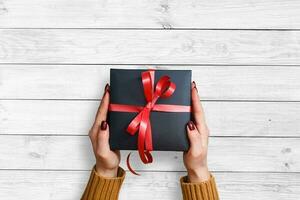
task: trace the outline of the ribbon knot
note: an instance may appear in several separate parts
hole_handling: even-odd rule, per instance
[[[146,99],[146,103],[145,107],[128,105],[118,104],[109,104],[109,111],[130,112],[138,112],[134,119],[130,122],[126,130],[130,135],[135,135],[138,131],[138,149],[139,155],[143,163],[147,164],[152,163],[153,159],[151,152],[153,150],[152,139],[152,133],[150,119],[150,115],[151,111],[176,112],[190,112],[191,109],[190,106],[179,105],[157,104],[156,103],[159,98],[169,98],[175,92],[176,86],[171,80],[169,76],[161,76],[154,88],[154,70],[149,70],[142,73],[142,81],[145,99]],[[130,171],[135,174],[140,175],[131,168],[129,161],[130,153],[127,157],[127,165]]]
[[[148,102],[146,106],[147,109],[150,110],[153,108],[153,107],[151,102]]]

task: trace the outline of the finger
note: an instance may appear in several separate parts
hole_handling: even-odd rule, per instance
[[[192,121],[189,121],[187,125],[187,131],[188,137],[190,144],[190,149],[188,150],[194,150],[199,149],[199,148],[201,145],[201,137],[198,131],[196,126],[195,125]]]
[[[109,91],[110,89],[108,84],[106,84],[104,93],[96,115],[95,119],[94,126],[99,127],[102,121],[105,121],[107,117],[107,115],[109,104],[109,99],[110,99],[109,95]]]
[[[106,93],[109,93],[109,86],[107,83],[104,90],[104,93],[100,104],[98,108],[97,113],[95,117],[95,120],[92,127],[89,132],[89,136],[93,147],[94,152],[96,152],[97,142],[97,136],[100,128],[100,124],[102,120],[101,119],[102,117],[105,121],[106,119],[107,111],[105,111],[106,108],[104,107],[108,107],[107,102],[109,102],[109,94]],[[101,116],[104,111],[105,117],[103,117]],[[108,97],[108,101],[107,99]]]
[[[209,130],[206,123],[204,110],[201,103],[201,99],[200,101],[198,90],[194,81],[192,83],[192,106],[195,123],[198,130],[201,136],[201,140],[203,145],[207,146],[208,144]]]
[[[198,91],[195,83],[193,80],[192,87],[192,92],[191,90],[192,96],[192,110],[195,123],[198,129],[200,130],[202,125],[205,125],[205,119],[203,107],[202,107],[198,93]]]
[[[106,121],[102,121],[101,124],[98,134],[97,143],[97,152],[99,155],[103,155],[107,154],[110,150],[109,139],[109,126],[107,122]]]

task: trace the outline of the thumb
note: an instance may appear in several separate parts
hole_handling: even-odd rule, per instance
[[[190,144],[190,148],[189,150],[197,149],[201,143],[200,144],[201,140],[201,136],[198,131],[196,125],[192,122],[194,121],[189,121],[187,125],[187,133]]]
[[[98,142],[97,146],[98,150],[98,154],[101,154],[106,153],[110,151],[109,138],[109,126],[107,122],[106,121],[102,121],[100,127],[98,134],[97,142]]]

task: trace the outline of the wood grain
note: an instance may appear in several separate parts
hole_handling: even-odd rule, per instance
[[[214,1],[146,0],[120,1],[74,0],[70,2],[66,0],[0,0],[0,199],[11,200],[72,200],[80,198],[89,177],[89,171],[95,163],[87,133],[93,121],[105,83],[109,81],[109,68],[136,68],[193,69],[193,78],[197,83],[211,132],[209,152],[209,166],[216,178],[222,200],[291,200],[300,199],[300,80],[300,2],[295,0],[234,0]],[[154,163],[150,165],[142,165],[136,152],[132,156],[132,166],[142,173],[142,177],[136,177],[128,173],[121,191],[120,200],[173,200],[182,199],[178,179],[186,173],[183,165],[181,152],[154,152]],[[126,169],[124,159],[129,151],[122,151],[122,165]]]
[[[48,200],[52,199],[59,200],[69,200],[80,199],[89,177],[90,172],[74,171],[10,171],[2,170],[0,173],[0,198],[8,200],[22,199],[23,200]],[[294,200],[299,198],[300,174],[276,173],[214,173],[217,183],[221,199],[228,200],[240,200],[241,196],[245,200],[251,200],[255,199],[266,200]],[[134,176],[128,173],[122,187],[119,200],[138,200],[142,198],[157,200],[177,200],[181,199],[181,191],[178,179],[186,174],[182,172],[144,172],[141,177]]]
[[[202,102],[206,113],[207,122],[212,136],[240,136],[271,137],[300,137],[300,102],[212,102]],[[38,134],[51,135],[55,134],[60,135],[87,135],[89,129],[93,122],[96,111],[100,101],[87,101],[65,100],[61,101],[47,100],[0,100],[0,134]]]
[[[201,100],[236,100],[259,101],[300,101],[300,83],[299,79],[300,75],[300,66],[173,66],[117,65],[106,65],[102,66],[92,65],[0,65],[0,99],[99,99],[106,83],[109,82],[109,68],[142,68],[171,69],[192,69],[193,79],[197,83],[201,96]]]
[[[112,0],[114,1],[76,0],[71,3],[66,0],[53,0],[49,1],[29,0],[21,0],[23,1],[11,0],[7,1],[3,0],[0,3],[0,27],[3,28],[163,28],[165,29],[186,28],[251,29],[300,29],[299,13],[300,5],[299,1],[291,0],[280,1],[272,0],[261,1],[257,0],[235,0],[213,1],[206,0],[198,1],[182,1],[178,0],[170,1],[157,1],[136,0],[128,2]]]
[[[300,65],[300,32],[296,31],[262,31],[204,30],[200,31],[190,30],[178,30],[174,31],[154,30],[118,30],[84,29],[1,29],[0,32],[0,63],[51,63],[102,64],[206,64],[252,65],[254,64],[271,65]]]
[[[0,154],[0,169],[28,169],[61,170],[90,170],[95,162],[90,143],[88,136],[16,136],[0,135]],[[209,157],[208,157],[210,169],[214,171],[271,172],[300,172],[300,145],[299,147],[300,138],[232,138],[222,137],[220,138],[210,138]],[[137,170],[148,171],[185,171],[182,159],[182,152],[154,152],[154,163],[147,165],[142,164],[135,152],[131,159],[132,164]],[[129,151],[122,151],[122,161],[121,166],[126,166],[124,160]]]

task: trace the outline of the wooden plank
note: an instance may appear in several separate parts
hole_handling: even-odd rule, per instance
[[[90,172],[74,171],[5,171],[0,171],[0,198],[8,200],[22,199],[23,200],[48,200],[52,199],[61,200],[69,200],[80,199],[89,177]],[[240,200],[242,196],[244,200],[251,200],[255,199],[266,200],[272,199],[273,200],[294,200],[300,197],[300,174],[278,173],[227,173],[214,173],[217,183],[221,199],[228,200]],[[134,176],[128,173],[121,189],[120,200],[138,200],[142,198],[157,200],[173,200],[181,199],[181,190],[178,179],[186,174],[181,172],[144,172],[141,177]]]
[[[300,75],[300,66],[282,66],[186,66],[142,66],[120,65],[114,66],[73,65],[0,65],[0,99],[99,99],[106,83],[109,82],[109,68],[145,68],[168,69],[192,69],[193,78],[196,82],[201,93],[201,99],[206,100],[240,100],[279,101],[300,101],[300,83],[299,79]]]
[[[96,64],[240,64],[251,65],[256,64],[269,65],[273,64],[294,65],[300,64],[300,45],[299,41],[300,35],[300,31],[244,31],[204,30],[200,31],[188,30],[165,31],[163,30],[126,30],[72,29],[0,29],[0,63],[57,63]]]
[[[61,101],[47,100],[0,100],[0,134],[40,134],[79,135],[87,135],[89,129],[93,122],[95,114],[100,101],[81,101],[65,100]],[[261,137],[263,136],[300,137],[300,102],[212,102],[202,102],[206,113],[207,122],[210,128],[212,136],[252,136]]]
[[[22,2],[16,0],[0,1],[0,28],[64,28],[162,28],[193,28],[248,29],[300,29],[300,23],[299,13],[300,5],[299,1],[283,1],[269,0],[265,1],[253,0],[228,0],[219,2],[206,0],[201,1],[182,1],[178,0],[170,1],[145,1],[147,0],[125,2],[113,1],[80,0],[72,1],[72,5],[66,0],[39,1],[37,0],[22,0]]]
[[[0,135],[0,169],[24,169],[79,170],[89,170],[95,163],[91,148],[90,142],[88,136],[14,136]],[[268,171],[275,172],[300,172],[300,145],[299,147],[300,138],[230,138],[223,137],[219,138],[211,138],[209,152],[209,165],[212,171],[241,171],[264,172]],[[154,171],[185,171],[182,160],[182,152],[154,152],[154,163],[147,165],[142,164],[135,152],[131,159],[132,164],[137,170]],[[122,161],[121,166],[126,166],[124,159],[129,151],[122,151]]]

